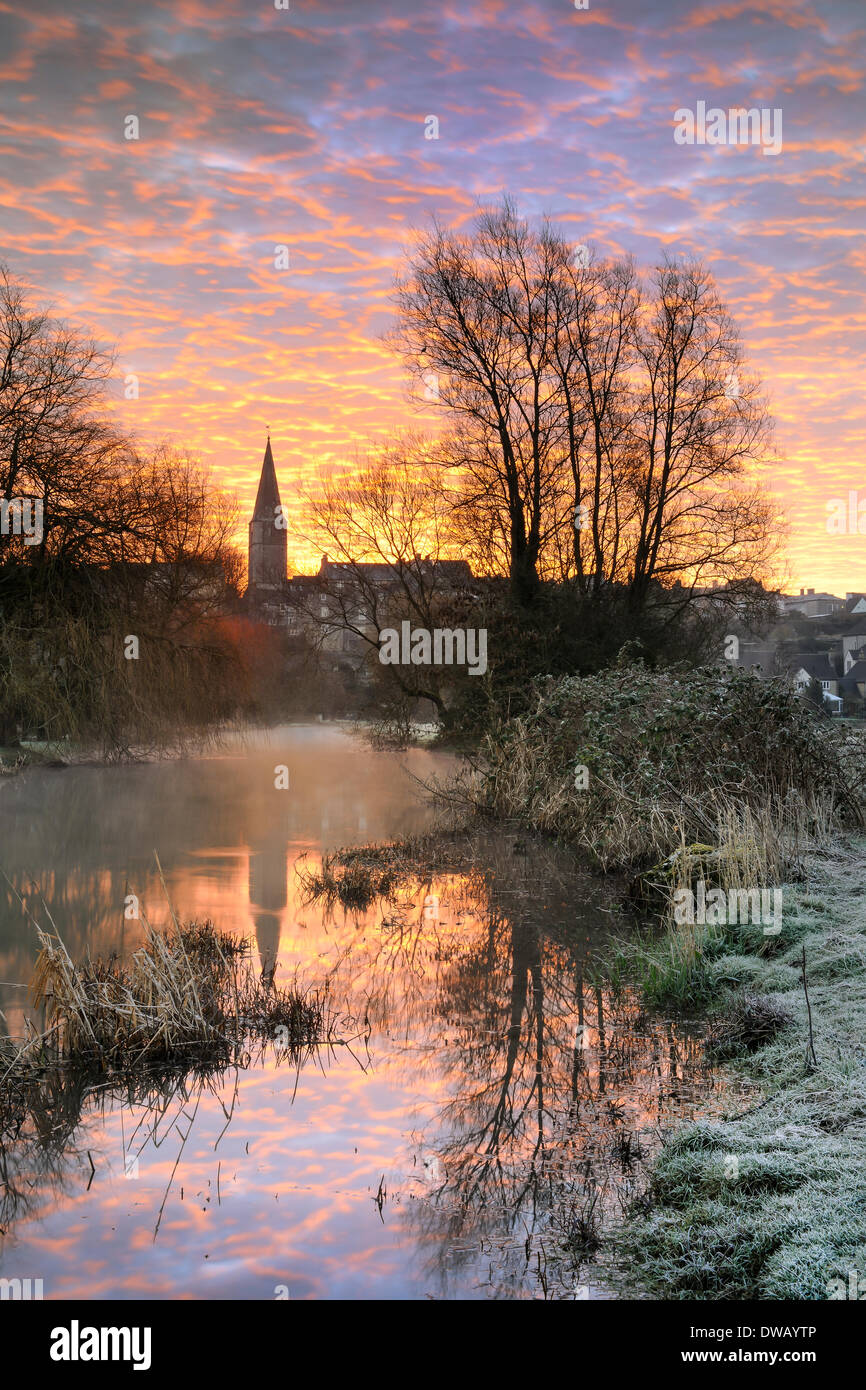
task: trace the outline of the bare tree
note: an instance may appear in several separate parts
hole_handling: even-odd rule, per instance
[[[694,584],[760,577],[775,561],[777,531],[771,504],[747,477],[749,468],[766,456],[770,441],[770,421],[758,381],[746,372],[736,331],[707,271],[697,264],[666,261],[654,274],[652,296],[644,300],[636,323],[635,343],[641,371],[625,449],[636,507],[634,543],[628,578],[634,603],[641,607],[653,580],[668,583],[680,576]]]
[[[500,210],[481,213],[474,238],[448,232],[438,226],[418,246],[407,277],[396,282],[400,320],[391,340],[405,356],[417,378],[429,382],[432,372],[439,403],[455,417],[454,456],[468,482],[467,502],[498,536],[516,597],[529,602],[537,590],[550,499],[560,483],[562,418],[553,364],[556,332],[554,276],[560,252],[548,236],[536,236],[507,201]]]
[[[350,479],[332,477],[304,493],[306,521],[301,538],[322,552],[326,562],[314,584],[295,583],[295,602],[307,627],[317,631],[320,647],[341,646],[343,635],[353,640],[355,651],[378,657],[380,632],[406,619],[427,631],[465,619],[470,596],[465,582],[470,576],[453,530],[454,491],[446,470],[438,463],[422,440],[411,437],[397,439],[360,460]],[[433,667],[389,665],[388,676],[409,699],[429,699],[441,713],[448,703],[445,688],[454,673]]]
[[[202,729],[228,715],[244,693],[240,636],[226,620],[240,577],[240,559],[230,540],[235,518],[234,504],[215,489],[206,474],[182,450],[164,445],[144,454],[112,424],[104,394],[113,359],[85,335],[31,307],[26,292],[0,267],[0,497],[27,499],[41,508],[41,532],[25,536],[4,524],[0,547],[0,734],[12,741],[20,728],[51,740],[98,740],[111,751],[176,736],[184,727]],[[124,649],[128,635],[140,643],[140,660],[127,660]]]
[[[118,579],[134,587],[143,570],[147,572],[149,586],[167,613],[193,603],[199,618],[223,608],[226,587],[239,587],[242,561],[231,539],[237,522],[237,501],[214,486],[211,476],[188,451],[164,441],[146,455],[133,454],[116,478],[112,493],[105,505],[105,558],[116,563]]]
[[[38,498],[43,507],[42,547],[50,547],[53,531],[75,533],[80,548],[87,533],[95,497],[104,493],[122,444],[100,409],[106,381],[113,367],[111,356],[80,332],[31,307],[25,290],[12,279],[7,268],[0,264],[0,495],[8,501],[14,497]],[[4,537],[4,551],[21,550],[13,538]],[[73,516],[76,525],[66,525]]]
[[[590,254],[579,255],[547,222],[536,232],[509,204],[481,214],[471,237],[436,228],[420,241],[397,288],[398,322],[391,339],[450,419],[442,453],[463,480],[457,518],[486,571],[506,570],[519,603],[531,601],[540,579],[574,577],[581,592],[592,596],[614,584],[626,590],[636,611],[677,580],[686,589],[766,578],[776,558],[777,528],[770,503],[749,478],[750,469],[768,453],[771,425],[759,384],[744,366],[736,330],[706,270],[692,262],[666,261],[644,285],[630,260],[601,262]]]
[[[635,509],[622,452],[632,412],[631,374],[635,356],[633,338],[640,293],[633,262],[599,263],[586,247],[576,260],[569,248],[548,229],[544,232],[558,248],[555,296],[557,318],[555,360],[565,435],[565,452],[570,480],[568,529],[571,535],[576,579],[581,593],[597,594],[603,586],[619,580],[629,565],[629,532]]]

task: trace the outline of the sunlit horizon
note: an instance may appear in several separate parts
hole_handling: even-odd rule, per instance
[[[243,548],[269,429],[283,502],[296,526],[300,492],[323,472],[354,469],[356,456],[397,430],[439,428],[439,412],[412,397],[403,366],[381,340],[393,317],[392,285],[413,238],[434,216],[450,227],[468,227],[478,207],[510,195],[532,220],[547,215],[575,242],[649,266],[667,252],[700,257],[711,270],[742,334],[747,361],[764,380],[776,424],[777,462],[761,470],[790,525],[788,590],[866,591],[863,536],[827,534],[828,505],[863,485],[864,151],[863,14],[840,0],[817,9],[802,0],[761,6],[671,0],[662,13],[619,0],[577,11],[569,0],[536,0],[516,8],[494,0],[453,0],[431,10],[404,3],[294,0],[289,11],[225,0],[154,4],[124,12],[102,0],[88,0],[72,14],[54,0],[28,14],[0,0],[4,38],[0,258],[59,314],[118,347],[112,394],[118,421],[145,443],[168,436],[196,453],[240,504],[238,544]],[[703,100],[710,106],[779,108],[784,117],[782,149],[676,144],[674,114]],[[289,532],[289,571],[314,572],[321,556]],[[130,114],[138,117],[139,139],[124,138]],[[124,398],[130,373],[138,379],[138,399]],[[438,139],[427,138],[429,116],[438,119]]]

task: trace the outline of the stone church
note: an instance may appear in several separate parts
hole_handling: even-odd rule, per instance
[[[396,565],[378,562],[338,563],[323,554],[317,575],[288,577],[287,533],[270,439],[268,435],[253,515],[249,523],[247,609],[251,617],[297,635],[315,632],[318,644],[325,650],[361,656],[365,644],[350,629],[359,625],[370,626],[369,610],[373,593],[381,598],[399,589],[400,572]],[[446,594],[464,591],[474,583],[471,568],[465,560],[434,560],[417,556],[410,566],[417,583]]]
[[[287,533],[270,439],[268,435],[253,513],[248,528],[248,584],[246,594],[247,609],[250,616],[269,625],[290,629],[295,626],[290,605],[290,583],[287,571]]]

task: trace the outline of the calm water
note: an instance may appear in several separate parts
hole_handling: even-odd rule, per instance
[[[294,866],[303,853],[314,866],[324,849],[421,831],[431,818],[413,780],[443,769],[442,757],[418,749],[403,755],[372,752],[332,727],[286,727],[221,757],[149,766],[35,772],[0,783],[0,863],[25,903],[4,883],[0,892],[0,1004],[15,1035],[24,1028],[24,990],[37,951],[28,914],[59,931],[73,957],[134,949],[141,926],[123,918],[124,899],[134,892],[148,921],[164,924],[168,912],[152,855],[158,850],[175,911],[254,938],[263,963],[277,957],[280,973],[323,984],[356,1042],[297,1070],[273,1057],[212,1084],[143,1100],[109,1093],[68,1098],[49,1133],[24,1135],[0,1160],[0,1276],[43,1279],[45,1298],[274,1298],[278,1289],[294,1298],[605,1297],[587,1234],[602,1212],[614,1216],[632,1191],[663,1127],[711,1100],[719,1082],[701,1065],[698,1041],[591,987],[584,972],[612,922],[611,892],[551,852],[510,836],[484,842],[477,871],[414,884],[398,904],[331,918],[303,902]],[[276,766],[289,768],[289,790],[274,789]]]

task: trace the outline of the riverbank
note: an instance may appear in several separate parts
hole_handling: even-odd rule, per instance
[[[58,756],[57,750],[48,745],[24,743],[13,745],[0,745],[0,777],[13,776],[31,767],[53,767],[57,768],[69,766],[67,760]]]
[[[632,874],[632,901],[645,915],[600,970],[614,987],[640,990],[646,1008],[669,1017],[689,1017],[706,1025],[706,1055],[727,1065],[733,1080],[758,1090],[755,1100],[739,1101],[724,1115],[667,1131],[646,1183],[601,1257],[620,1296],[657,1299],[826,1299],[866,1285],[866,844],[863,834],[863,734],[820,718],[785,685],[742,673],[651,671],[635,666],[549,684],[531,713],[492,732],[464,797],[478,814],[552,834],[607,874],[613,867]],[[719,911],[704,913],[708,897]]]
[[[761,1099],[717,1121],[692,1123],[668,1136],[654,1167],[648,1190],[620,1234],[615,1255],[623,1295],[667,1299],[841,1299],[866,1282],[866,839],[858,837],[807,858],[808,883],[786,887],[783,932],[750,951],[746,937],[712,963],[718,1012],[733,1011],[744,996],[767,999],[789,1020],[773,1038],[729,1063],[737,1075],[761,1088]],[[806,959],[806,991],[803,985],[803,951]]]

